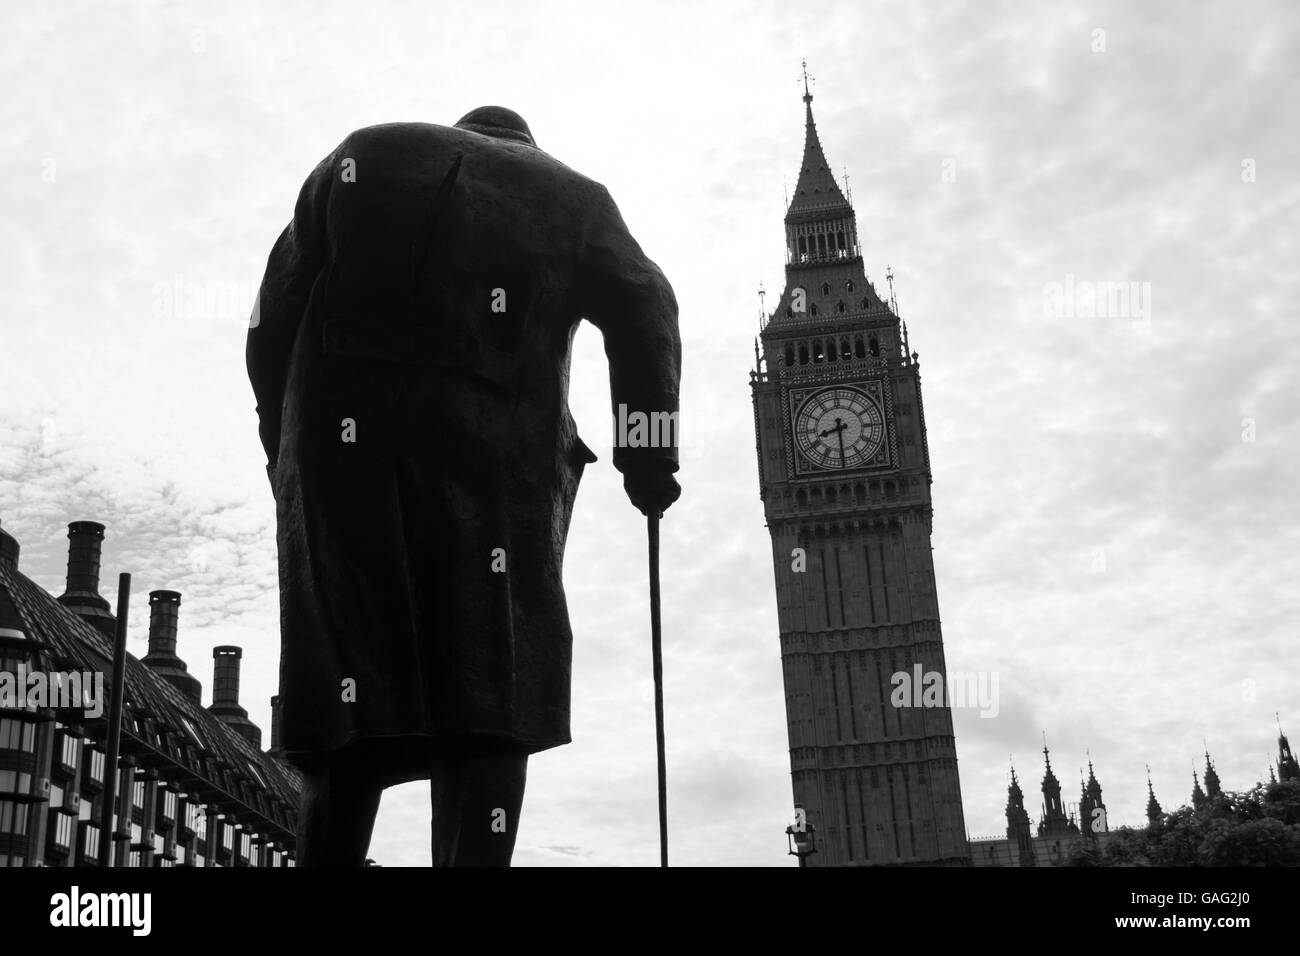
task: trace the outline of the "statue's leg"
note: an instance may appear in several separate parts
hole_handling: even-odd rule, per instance
[[[439,747],[432,755],[430,774],[432,810],[432,860],[434,866],[510,866],[515,843],[525,787],[527,754],[513,750],[475,751],[449,751]]]
[[[333,752],[304,770],[303,792],[300,805],[296,863],[300,866],[322,866],[359,867],[364,865],[383,788],[376,775],[367,766]]]

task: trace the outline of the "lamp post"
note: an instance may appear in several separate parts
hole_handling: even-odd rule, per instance
[[[806,858],[816,853],[815,836],[815,826],[803,823],[802,818],[798,824],[789,826],[786,831],[789,849],[788,855],[795,855],[798,859],[798,864],[801,868],[807,865]]]

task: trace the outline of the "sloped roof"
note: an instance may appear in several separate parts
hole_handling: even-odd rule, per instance
[[[264,753],[153,672],[128,652],[126,659],[122,753],[149,753],[160,764],[174,764],[199,782],[208,802],[221,803],[223,812],[231,812],[260,831],[270,828],[281,830],[281,838],[291,838],[302,777],[291,764]],[[105,695],[109,693],[112,647],[108,639],[20,572],[0,560],[0,592],[6,592],[17,611],[27,638],[49,646],[42,655],[49,670],[105,672]],[[270,798],[265,809],[228,788],[213,771],[212,761]],[[84,720],[88,736],[102,736],[107,713],[101,720]]]

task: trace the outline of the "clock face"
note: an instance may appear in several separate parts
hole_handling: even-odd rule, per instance
[[[794,419],[794,439],[799,452],[814,465],[826,469],[848,469],[862,467],[872,461],[880,450],[885,437],[885,428],[882,413],[874,400],[855,388],[833,387],[814,393],[799,408]]]

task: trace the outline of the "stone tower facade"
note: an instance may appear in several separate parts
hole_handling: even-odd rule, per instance
[[[802,167],[785,217],[787,282],[773,313],[765,315],[752,383],[761,494],[772,542],[794,798],[816,830],[818,850],[807,865],[967,864],[968,858],[931,550],[931,478],[917,354],[909,352],[906,327],[865,273],[854,211],[832,174],[818,137],[805,84],[806,128]]]

